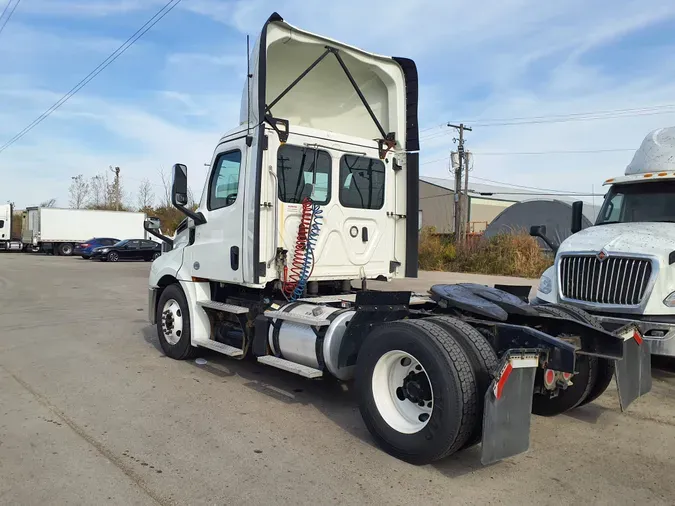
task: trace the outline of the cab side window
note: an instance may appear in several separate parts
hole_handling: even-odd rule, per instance
[[[241,164],[241,151],[236,150],[224,153],[218,156],[214,165],[214,169],[211,176],[207,206],[209,210],[219,209],[233,205],[236,201],[237,197]]]

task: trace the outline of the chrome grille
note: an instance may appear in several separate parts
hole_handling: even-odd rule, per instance
[[[643,299],[652,274],[651,260],[610,256],[601,261],[596,255],[580,255],[578,256],[565,256],[560,259],[559,269],[562,294],[565,298],[602,304],[623,305],[638,305]]]

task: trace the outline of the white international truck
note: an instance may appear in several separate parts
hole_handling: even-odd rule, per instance
[[[368,281],[417,276],[418,218],[418,77],[412,59],[379,56],[291,26],[275,12],[265,24],[252,55],[243,98],[240,125],[224,135],[215,148],[199,206],[195,212],[187,207],[187,166],[178,163],[173,167],[172,200],[188,218],[172,239],[162,238],[173,248],[153,262],[149,279],[149,320],[156,325],[160,345],[167,356],[179,360],[193,357],[205,348],[239,360],[249,356],[260,363],[309,378],[331,377],[353,382],[364,424],[381,447],[398,458],[422,465],[481,442],[481,462],[490,463],[528,449],[531,412],[552,416],[589,403],[603,393],[615,374],[622,408],[651,388],[648,350],[633,324],[609,333],[585,312],[568,305],[532,306],[511,292],[473,284],[432,286],[427,293],[368,290]],[[158,220],[147,220],[146,230],[158,230]],[[352,289],[352,280],[360,280],[360,289]]]
[[[59,255],[68,256],[72,255],[76,245],[94,237],[108,237],[121,239],[145,238],[144,222],[147,214],[140,212],[132,212],[97,210],[48,208],[44,207],[28,207],[22,215],[22,223],[21,248],[25,249],[38,250]]]
[[[609,331],[632,322],[639,327],[653,354],[675,357],[675,127],[657,129],[647,135],[622,176],[609,179],[604,182],[609,188],[594,226],[581,230],[580,219],[582,203],[576,203],[572,227],[573,234],[559,245],[553,245],[557,250],[555,264],[542,274],[535,303],[565,303],[585,310],[594,315]],[[540,227],[533,227],[532,234],[541,236],[546,234]]]

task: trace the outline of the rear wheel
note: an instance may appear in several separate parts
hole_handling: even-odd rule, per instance
[[[190,316],[186,297],[179,285],[173,284],[164,289],[157,304],[156,315],[158,338],[163,351],[167,356],[179,360],[189,359],[195,356],[199,349],[191,345]]]
[[[361,414],[369,431],[383,449],[395,457],[416,464],[425,464],[454,453],[465,445],[474,432],[477,421],[477,393],[475,377],[470,361],[463,349],[448,332],[436,324],[423,320],[391,322],[380,326],[368,336],[359,353],[356,368],[356,382]]]
[[[533,395],[532,413],[542,416],[554,416],[570,410],[582,404],[588,396],[596,383],[599,367],[597,358],[579,354],[576,359],[576,373],[571,378],[572,384],[565,389],[557,388],[557,394],[544,388],[544,370],[538,369],[535,384],[541,389]],[[554,306],[544,305],[537,308],[542,313],[561,318],[570,318],[570,314]]]
[[[615,361],[603,358],[597,358],[598,367],[597,368],[597,377],[588,395],[578,406],[579,407],[594,401],[604,393],[610,384],[615,372]],[[570,316],[578,320],[601,330],[604,330],[600,322],[597,318],[583,310],[575,307],[564,304],[556,304],[554,307],[566,313]]]
[[[91,257],[88,255],[81,255],[82,258],[86,260],[90,259]]]
[[[62,256],[71,256],[73,252],[74,248],[72,244],[70,243],[63,243],[59,245],[58,250],[58,254]]]
[[[492,375],[498,367],[499,361],[496,353],[486,338],[480,332],[470,325],[456,318],[445,316],[429,318],[427,321],[433,322],[444,328],[457,342],[461,346],[468,357],[475,375],[477,390],[477,421],[473,434],[466,443],[465,448],[475,445],[481,441],[482,433],[482,422],[484,403],[484,397],[492,381]]]

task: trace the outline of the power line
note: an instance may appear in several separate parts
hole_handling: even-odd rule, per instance
[[[0,153],[1,153],[29,132],[60,107],[117,59],[117,58],[123,54],[139,39],[165,16],[175,8],[182,0],[171,0],[162,7],[140,28],[92,71],[59,100],[8,141],[0,147]]]
[[[520,156],[527,155],[538,155],[561,154],[590,154],[614,152],[625,152],[627,151],[634,152],[636,149],[628,148],[616,148],[614,149],[579,150],[556,150],[532,152],[492,152],[472,151],[472,154],[490,156],[507,156],[516,155]]]
[[[675,108],[675,104],[661,104],[661,105],[633,108],[615,109],[564,114],[520,117],[489,119],[478,119],[471,121],[474,123],[497,123],[519,121],[532,121],[541,120],[545,121],[554,120],[567,119],[581,117],[612,116],[631,114],[638,114],[656,112],[662,109],[670,109]],[[667,112],[675,112],[675,111],[664,111]]]
[[[0,27],[0,35],[4,31],[5,27],[11,18],[19,4],[21,3],[21,0],[17,0],[12,9],[9,13]],[[0,16],[0,20],[4,16],[8,8],[12,1],[13,0],[8,0],[8,2],[5,8]]]

